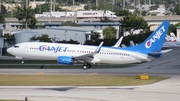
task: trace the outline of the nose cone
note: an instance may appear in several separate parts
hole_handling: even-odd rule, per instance
[[[7,51],[9,54],[12,54],[13,52],[12,46],[11,48],[8,48]]]

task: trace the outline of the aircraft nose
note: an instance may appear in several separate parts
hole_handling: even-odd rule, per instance
[[[9,49],[8,47],[7,52],[11,54],[13,51],[12,47],[10,48]]]

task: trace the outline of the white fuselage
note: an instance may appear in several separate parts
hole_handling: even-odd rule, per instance
[[[32,42],[28,43],[24,43],[15,45],[18,47],[12,47],[8,49],[8,52],[15,56],[24,58],[28,58],[44,60],[57,60],[59,56],[66,56],[79,57],[88,54],[92,53],[96,50],[97,46],[78,45],[70,44],[49,43],[43,43]],[[138,63],[142,62],[149,61],[149,59],[147,55],[132,51],[124,50],[119,49],[121,48],[105,47],[101,47],[101,48],[100,52],[93,55],[93,59],[83,59],[87,61],[85,62],[94,63],[98,63],[117,64],[123,64],[134,63]],[[83,57],[86,58],[88,57]]]

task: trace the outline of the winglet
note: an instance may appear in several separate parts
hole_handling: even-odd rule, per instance
[[[95,53],[99,53],[104,42],[101,42],[99,46],[98,46],[94,52]]]
[[[111,47],[116,47],[116,48],[120,47],[121,41],[122,43],[123,36],[121,36],[121,38],[117,41],[115,45]]]

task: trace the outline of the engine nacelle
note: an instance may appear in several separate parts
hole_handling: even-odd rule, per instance
[[[58,63],[61,64],[65,64],[70,65],[74,64],[74,61],[72,57],[68,56],[59,56],[57,60]]]

